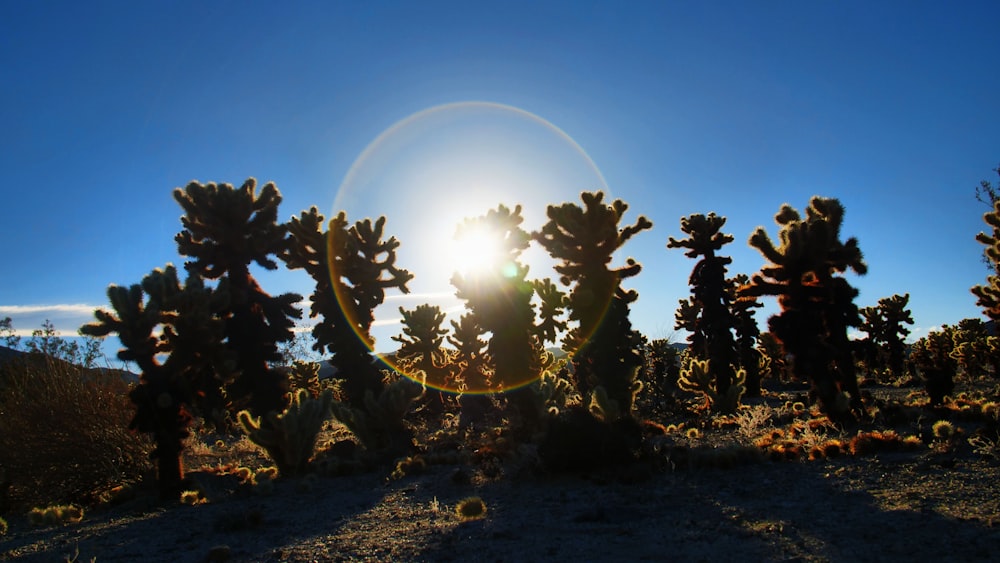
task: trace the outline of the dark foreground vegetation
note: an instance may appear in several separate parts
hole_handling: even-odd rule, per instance
[[[451,278],[466,313],[445,327],[445,313],[429,304],[403,310],[398,352],[376,360],[370,328],[388,290],[405,292],[413,274],[396,264],[397,239],[387,234],[387,218],[350,223],[343,212],[328,221],[314,208],[279,223],[280,193],[272,183],[259,190],[252,178],[241,187],[193,183],[173,193],[184,212],[176,242],[186,261],[183,278],[172,264],[154,270],[136,285],[109,287],[110,309],[100,309],[81,333],[98,338],[116,335],[123,346],[117,357],[140,368],[137,383],[112,370],[94,369],[93,347],[75,348],[42,329],[21,353],[6,352],[0,363],[0,508],[11,518],[48,526],[81,520],[88,511],[141,496],[153,486],[161,504],[201,504],[210,496],[184,467],[232,479],[231,494],[266,494],[282,483],[365,474],[398,481],[442,465],[459,481],[492,482],[571,473],[640,482],[664,472],[696,468],[738,468],[764,463],[870,457],[893,452],[932,452],[1000,462],[1000,344],[992,323],[1000,317],[1000,276],[972,290],[991,322],[968,318],[906,345],[909,295],[897,293],[861,308],[844,272],[866,273],[859,240],[840,236],[845,207],[835,199],[814,197],[802,213],[787,204],[778,211],[776,240],[760,227],[748,239],[768,263],[758,272],[730,274],[724,216],[695,214],[680,219],[681,238],[670,237],[667,248],[682,248],[694,261],[690,295],[675,312],[676,327],[690,333],[685,347],[647,338],[631,327],[629,312],[638,295],[625,284],[642,269],[632,258],[613,266],[613,254],[653,225],[645,216],[626,222],[627,204],[595,192],[547,209],[548,221],[535,233],[523,230],[521,208],[501,206],[458,227],[491,231],[505,247],[491,270]],[[335,377],[320,379],[320,365],[287,358],[302,295],[269,295],[249,272],[251,264],[274,270],[281,264],[310,274],[316,286],[309,298],[313,348],[335,368]],[[533,242],[555,258],[557,279],[531,279],[519,256]],[[994,231],[978,236],[994,273],[1000,260],[1000,204],[983,183],[994,209],[984,218]],[[781,309],[761,330],[753,314],[763,296],[776,296]],[[19,348],[8,318],[1,327],[11,349]]]

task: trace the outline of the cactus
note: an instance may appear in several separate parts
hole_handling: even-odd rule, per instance
[[[692,359],[686,369],[682,369],[678,383],[680,388],[688,392],[702,393],[713,411],[724,414],[735,414],[739,407],[741,399],[746,390],[745,386],[746,372],[742,369],[735,371],[733,382],[723,391],[716,387],[719,378],[713,376],[711,366],[712,360],[704,360]]]
[[[575,323],[563,340],[564,348],[570,352],[575,384],[583,396],[588,396],[597,385],[602,386],[610,398],[617,402],[622,415],[629,415],[632,409],[633,385],[642,363],[639,334],[633,330],[628,317],[630,304],[636,301],[638,294],[633,290],[626,291],[621,286],[622,281],[639,273],[642,266],[629,257],[623,267],[612,269],[608,267],[615,253],[636,234],[652,227],[652,223],[641,215],[632,226],[618,227],[628,207],[621,199],[605,205],[602,192],[585,192],[580,195],[584,207],[571,203],[547,207],[548,222],[531,237],[544,247],[553,258],[561,262],[555,266],[563,285],[572,286],[571,292],[565,300],[570,322]]]
[[[469,521],[481,519],[485,517],[487,510],[485,502],[479,497],[468,497],[461,500],[456,504],[455,511],[459,519],[463,521]]]
[[[905,357],[906,345],[904,341],[910,332],[903,324],[914,324],[911,313],[907,308],[910,294],[897,295],[878,300],[878,307],[866,307],[859,311],[864,320],[859,329],[869,334],[864,342],[865,358],[870,369],[886,366],[894,377],[902,377],[905,367]]]
[[[737,291],[741,298],[756,298],[766,295],[777,296],[781,313],[769,319],[769,329],[793,358],[792,369],[796,376],[812,383],[811,396],[820,403],[830,417],[840,421],[853,420],[851,410],[860,412],[863,408],[858,388],[851,343],[847,335],[849,327],[858,326],[861,321],[857,306],[853,302],[858,293],[844,278],[836,275],[850,268],[858,274],[866,274],[867,268],[855,238],[842,243],[839,236],[845,210],[837,199],[817,197],[811,199],[805,218],[786,203],[774,217],[780,228],[780,245],[776,247],[762,227],[758,227],[750,237],[749,244],[760,252],[770,263],[751,277],[751,282]],[[850,396],[849,410],[842,410],[838,398],[843,392]]]
[[[746,285],[749,281],[749,276],[741,273],[727,280],[728,286],[727,290],[730,300],[730,308],[735,320],[736,343],[739,356],[739,364],[746,374],[745,379],[746,395],[753,397],[760,396],[762,374],[766,372],[765,367],[769,367],[769,361],[756,346],[761,335],[759,327],[755,318],[756,309],[764,306],[757,299],[749,298],[740,299],[737,294],[740,287]]]
[[[140,382],[128,395],[137,408],[130,429],[152,434],[156,447],[152,455],[158,461],[158,482],[162,500],[176,500],[180,496],[183,471],[180,457],[192,418],[190,413],[192,409],[208,417],[223,406],[223,385],[230,381],[236,365],[231,353],[224,345],[224,323],[222,316],[229,303],[228,283],[220,283],[215,289],[206,287],[198,274],[190,274],[184,286],[180,285],[175,267],[167,266],[148,275],[142,281],[127,288],[111,284],[107,293],[114,311],[95,310],[97,322],[82,326],[81,332],[98,338],[117,333],[123,347],[117,354],[120,360],[135,362],[141,370]],[[159,328],[161,336],[153,335]]]
[[[462,392],[458,398],[461,410],[459,428],[465,429],[474,424],[482,423],[491,404],[490,398],[486,394],[491,385],[488,375],[489,358],[485,349],[488,343],[481,338],[485,333],[474,314],[464,314],[457,321],[451,320],[453,331],[446,339],[457,349],[453,360],[457,368],[456,378]]]
[[[918,340],[913,345],[910,360],[923,380],[931,405],[939,405],[943,403],[944,397],[951,394],[954,389],[954,378],[958,365],[953,353],[954,349],[953,334],[956,328],[946,325],[939,331],[931,331],[924,337]]]
[[[538,381],[533,386],[540,416],[544,414],[557,414],[565,409],[570,398],[574,391],[572,384],[568,379],[562,376],[565,370],[558,372],[546,371],[542,373]]]
[[[730,285],[726,278],[726,268],[733,260],[728,257],[716,256],[715,252],[733,240],[733,236],[720,232],[727,219],[711,213],[707,215],[695,214],[681,219],[681,230],[689,237],[682,239],[668,238],[667,248],[687,248],[685,255],[690,258],[701,258],[695,265],[689,278],[692,294],[689,302],[678,314],[677,328],[684,328],[692,332],[689,349],[695,358],[710,360],[716,365],[714,389],[723,397],[735,378],[734,365],[739,363],[739,355],[733,333],[737,322],[730,308]]]
[[[413,431],[405,421],[405,416],[410,410],[413,404],[423,395],[424,386],[409,379],[401,377],[385,387],[377,397],[369,390],[366,394],[363,408],[358,408],[346,402],[332,402],[331,409],[334,417],[348,428],[358,439],[368,452],[378,458],[390,459],[406,455],[412,448]]]
[[[272,297],[261,288],[249,270],[251,262],[270,271],[278,267],[270,256],[284,254],[289,244],[287,227],[277,221],[278,207],[282,198],[276,186],[269,182],[257,193],[255,179],[249,178],[238,190],[229,184],[201,184],[194,182],[174,190],[173,197],[185,212],[181,219],[184,229],[175,237],[180,255],[191,258],[184,266],[207,279],[224,279],[228,281],[231,297],[225,328],[227,345],[235,354],[238,364],[238,377],[227,386],[228,398],[235,408],[245,405],[257,416],[284,409],[287,383],[281,372],[270,367],[268,363],[281,361],[277,343],[292,340],[294,320],[302,316],[295,304],[303,298],[294,292]]]
[[[429,387],[438,390],[456,391],[453,366],[449,364],[446,351],[441,347],[448,330],[441,328],[445,315],[438,306],[423,304],[410,311],[400,306],[399,311],[402,317],[403,335],[391,336],[392,340],[400,343],[400,347],[395,354],[396,364],[407,374],[422,372]],[[440,391],[428,393],[426,406],[435,414],[442,414],[444,407],[444,397]]]
[[[373,223],[369,218],[350,227],[345,213],[341,212],[329,221],[327,231],[322,230],[324,218],[314,207],[290,220],[291,245],[280,257],[290,269],[305,269],[316,284],[311,297],[310,317],[320,319],[313,329],[314,351],[333,354],[329,362],[337,368],[343,391],[352,407],[362,410],[368,391],[377,397],[384,389],[381,372],[372,359],[371,352],[375,344],[370,332],[374,318],[374,309],[384,302],[386,289],[395,288],[404,293],[410,292],[406,285],[413,277],[408,271],[395,267],[396,250],[400,244],[394,236],[382,241],[386,218],[381,217]]]
[[[529,245],[531,236],[519,226],[523,221],[519,204],[513,210],[501,204],[497,209],[488,211],[486,215],[465,220],[457,229],[457,237],[468,231],[487,231],[502,245],[499,259],[487,271],[470,274],[455,273],[451,280],[458,298],[464,300],[477,325],[493,335],[486,346],[493,373],[492,385],[499,391],[504,391],[520,416],[520,431],[532,434],[540,425],[533,395],[528,385],[537,379],[544,368],[542,340],[551,333],[551,323],[560,310],[556,296],[547,295],[547,303],[555,308],[546,310],[541,324],[536,324],[536,313],[532,302],[537,285],[526,278],[529,269],[518,261],[520,255]]]
[[[996,187],[984,180],[977,190],[977,199],[985,202],[984,196],[988,196],[991,211],[987,212],[983,217],[984,222],[991,228],[991,233],[981,232],[977,234],[976,240],[985,246],[983,253],[983,259],[989,266],[992,275],[987,277],[986,284],[974,286],[970,290],[977,298],[977,305],[983,308],[984,313],[993,321],[1000,321],[1000,201],[997,197]],[[1000,167],[994,170],[1000,175]]]
[[[290,387],[293,393],[301,389],[307,391],[312,398],[319,398],[321,391],[321,385],[319,377],[320,364],[315,362],[309,362],[301,360],[294,360],[288,370],[288,375]]]
[[[272,411],[264,417],[254,417],[247,409],[238,413],[237,419],[249,439],[266,450],[282,476],[300,475],[304,472],[313,453],[317,436],[329,414],[332,401],[332,391],[326,390],[317,398],[312,398],[307,390],[301,388],[294,395],[288,407],[280,414]]]

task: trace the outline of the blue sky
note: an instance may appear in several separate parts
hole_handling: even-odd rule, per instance
[[[728,217],[733,272],[753,273],[765,262],[745,241],[758,224],[776,238],[773,214],[786,202],[802,211],[813,194],[839,198],[848,209],[842,235],[857,237],[870,267],[867,277],[849,276],[864,307],[892,294],[910,292],[916,337],[939,325],[981,315],[968,288],[986,279],[975,234],[984,228],[974,189],[1000,162],[997,2],[454,2],[61,2],[0,2],[0,166],[6,174],[0,217],[6,236],[4,268],[0,269],[0,313],[28,332],[47,318],[69,334],[91,319],[94,307],[107,307],[106,286],[133,284],[154,268],[181,261],[174,242],[181,212],[170,191],[193,180],[240,184],[249,176],[276,183],[284,196],[282,219],[315,205],[328,216],[344,201],[352,220],[384,212],[403,245],[456,209],[456,194],[472,194],[487,208],[516,196],[539,217],[545,204],[576,200],[579,191],[601,187],[630,204],[629,223],[641,212],[655,223],[623,249],[645,266],[628,284],[641,294],[631,316],[636,327],[653,338],[671,337],[676,301],[687,296],[692,260],[664,246],[684,215],[713,212]],[[423,280],[443,268],[429,242],[415,240],[405,266]],[[268,273],[261,282],[270,293],[311,291],[310,279],[301,271]],[[447,104],[477,113],[431,112],[436,120],[408,122],[407,134],[373,147],[378,136],[416,113]],[[419,305],[418,300],[394,298],[379,316],[379,349],[393,348],[395,307]],[[449,308],[447,285],[418,285],[415,291]],[[368,170],[370,183],[344,181],[353,167]],[[475,184],[475,189],[443,184],[436,179]],[[368,147],[371,160],[354,164]],[[342,194],[365,194],[363,204]]]

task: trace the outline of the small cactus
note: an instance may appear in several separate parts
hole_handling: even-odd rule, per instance
[[[746,390],[745,384],[746,372],[741,369],[736,372],[735,379],[723,393],[718,393],[716,389],[716,383],[710,368],[711,360],[701,360],[693,359],[687,369],[682,369],[678,384],[681,389],[686,391],[704,394],[713,411],[725,414],[734,414],[739,407],[742,397]]]
[[[34,508],[29,512],[28,517],[29,522],[34,526],[48,526],[79,522],[83,519],[84,513],[83,508],[73,505],[56,505],[43,508]]]
[[[485,517],[487,510],[486,504],[479,496],[462,499],[458,502],[455,509],[456,515],[463,521],[469,521],[481,519]]]
[[[265,449],[271,458],[278,466],[279,472],[283,475],[298,475],[304,471],[313,453],[317,436],[329,413],[332,401],[332,392],[326,389],[319,398],[313,399],[307,390],[299,389],[287,409],[281,414],[271,412],[264,419],[252,416],[249,411],[241,411],[237,418],[244,430],[252,441]]]

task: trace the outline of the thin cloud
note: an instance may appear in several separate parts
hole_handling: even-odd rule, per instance
[[[52,313],[66,315],[80,314],[91,315],[99,306],[83,304],[57,304],[55,305],[0,305],[0,315],[20,316],[27,315],[35,315],[45,313]]]
[[[403,300],[407,301],[424,299],[428,300],[453,299],[457,299],[454,292],[427,292],[423,293],[395,294],[386,296],[384,301],[398,301]]]

